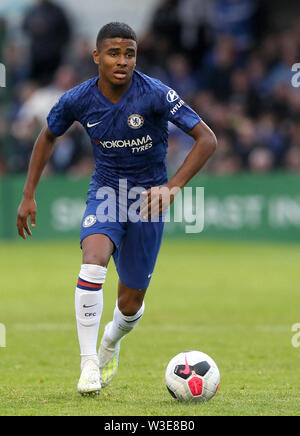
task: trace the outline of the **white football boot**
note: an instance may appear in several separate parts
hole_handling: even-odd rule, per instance
[[[110,343],[105,337],[105,335],[111,323],[110,321],[105,327],[98,354],[99,359],[100,377],[102,387],[106,387],[112,380],[116,373],[118,368],[119,355],[120,351],[120,344],[121,340],[119,340],[113,348]]]
[[[84,396],[88,396],[99,395],[101,388],[101,384],[99,368],[97,364],[93,360],[88,360],[84,365],[78,384],[77,388],[79,393]]]

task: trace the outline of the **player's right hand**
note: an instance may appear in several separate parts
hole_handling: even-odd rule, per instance
[[[17,222],[18,233],[23,239],[27,239],[26,238],[25,230],[29,236],[32,236],[32,233],[28,225],[28,221],[27,220],[30,215],[30,223],[31,227],[35,227],[36,223],[36,214],[37,206],[35,201],[34,198],[30,199],[26,199],[24,197],[18,209]]]

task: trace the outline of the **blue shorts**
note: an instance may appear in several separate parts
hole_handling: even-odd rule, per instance
[[[93,234],[105,234],[111,239],[115,246],[115,250],[113,256],[117,271],[120,279],[123,284],[131,288],[138,290],[146,290],[149,286],[156,262],[161,244],[164,227],[164,223],[162,219],[157,222],[143,221],[133,222],[129,221],[125,222],[100,222],[98,218],[99,214],[97,211],[102,200],[90,199],[87,202],[87,207],[82,221],[80,241]]]

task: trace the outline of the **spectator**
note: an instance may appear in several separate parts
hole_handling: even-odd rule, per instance
[[[265,63],[258,53],[254,53],[254,54],[250,56],[247,66],[247,71],[249,80],[249,84],[252,92],[256,95],[260,96],[261,99],[265,98],[267,92],[266,85],[267,67]]]
[[[159,41],[168,41],[168,47],[171,52],[177,51],[180,46],[180,25],[177,12],[178,0],[163,0],[161,5],[157,9],[154,14],[151,27],[152,31],[156,36]]]
[[[241,125],[237,127],[235,134],[235,151],[240,158],[242,162],[244,170],[249,168],[249,156],[252,150],[261,145],[258,143],[258,139],[256,135],[255,125],[253,121],[247,118]]]
[[[31,61],[30,70],[30,79],[37,81],[43,86],[50,83],[55,72],[61,63],[64,50],[70,38],[70,25],[64,11],[50,0],[37,0],[37,4],[30,9],[25,17],[23,28],[25,32],[29,36]]]
[[[287,153],[285,165],[287,170],[293,172],[300,172],[300,146],[297,146],[295,145],[291,147]]]
[[[62,94],[76,85],[76,77],[75,72],[72,67],[66,66],[61,66],[57,71],[54,78],[54,82],[50,85],[42,88],[38,88],[24,104],[20,109],[18,116],[18,120],[29,121],[35,118],[41,124],[45,123],[50,110],[58,100]]]
[[[3,58],[4,52],[4,46],[6,39],[6,29],[7,25],[5,20],[4,18],[0,16],[0,60],[4,59]]]
[[[86,171],[88,167],[91,170],[94,162],[92,158],[92,149],[83,129],[79,123],[75,123],[66,134],[58,139],[50,163],[50,170],[56,172],[62,172],[64,173],[68,171],[76,176],[76,171]]]
[[[234,174],[242,170],[242,163],[240,159],[234,152],[232,142],[230,135],[226,134],[221,134],[218,138],[218,151],[210,161],[206,167],[207,171],[213,172],[220,175],[225,174]]]
[[[194,66],[197,66],[197,64],[204,54],[212,45],[212,34],[211,30],[210,19],[212,16],[212,7],[216,0],[179,0],[177,8],[177,14],[180,27],[180,32],[179,49],[184,52]]]
[[[249,115],[254,117],[258,115],[259,99],[258,95],[252,87],[250,79],[250,75],[247,69],[238,69],[232,74],[231,81],[231,92],[230,101],[239,104],[244,107]]]
[[[258,118],[257,125],[256,130],[257,128],[256,134],[258,142],[264,146],[271,153],[273,157],[272,162],[274,164],[279,165],[283,156],[284,151],[286,147],[286,139],[284,134],[278,127],[278,123],[274,115],[270,112],[268,113],[264,113]]]
[[[10,152],[9,156],[7,160],[9,168],[14,170],[14,172],[19,173],[25,172],[28,167],[29,160],[31,155],[34,140],[37,136],[40,129],[40,125],[36,119],[27,122],[23,121],[15,122],[12,125],[10,135]]]
[[[242,51],[246,51],[254,47],[257,28],[258,20],[264,22],[265,27],[267,14],[263,14],[263,2],[260,0],[215,0],[213,3],[214,6],[212,16],[212,21],[216,35],[227,35],[234,38],[238,50]]]
[[[0,177],[6,173],[5,153],[4,147],[5,139],[5,131],[6,131],[3,119],[0,118]]]
[[[71,67],[61,66],[56,73],[54,83],[45,88],[38,88],[36,84],[28,82],[24,83],[19,89],[19,101],[13,113],[13,121],[10,134],[11,134],[12,145],[9,160],[9,166],[17,172],[25,171],[31,154],[33,144],[36,137],[37,133],[46,122],[47,116],[51,108],[57,101],[63,93],[75,85],[75,73]],[[61,154],[63,157],[64,162],[67,160],[66,153],[62,153],[68,149],[64,147]],[[66,167],[65,165],[59,166],[60,165],[53,166],[58,170]],[[73,161],[73,157],[68,160],[70,166]],[[70,154],[72,155],[74,147],[72,145]],[[67,141],[63,144],[68,144]]]
[[[26,80],[28,76],[28,65],[25,61],[27,54],[26,49],[22,46],[13,41],[12,41],[5,45],[4,50],[4,62],[7,68],[7,86],[10,90],[10,94],[13,94],[13,88],[17,86]]]
[[[69,60],[69,64],[73,67],[74,72],[76,72],[76,82],[80,83],[98,75],[98,70],[96,65],[93,60],[92,56],[93,48],[88,40],[83,38],[79,38],[75,43],[72,53]]]
[[[209,89],[214,94],[217,99],[224,101],[228,101],[232,91],[231,84],[231,77],[235,69],[238,65],[238,60],[234,40],[229,37],[223,37],[218,39],[213,50],[206,58],[203,71],[203,75],[200,75],[200,81],[201,85]]]
[[[292,88],[292,75],[293,77],[292,66],[299,61],[299,41],[293,39],[293,32],[288,31],[281,34],[278,39],[279,58],[276,64],[272,69],[266,82],[268,94],[271,95],[279,86],[283,84],[287,84]]]
[[[273,157],[272,153],[268,150],[264,148],[257,148],[253,150],[252,151],[249,156],[249,167],[252,172],[261,173],[265,173],[271,171],[273,166]]]
[[[192,73],[190,65],[188,60],[186,56],[179,54],[174,54],[169,57],[167,64],[167,83],[171,88],[175,89],[181,95],[185,96],[186,100],[190,98],[196,90],[197,84],[194,76]]]
[[[261,172],[277,169],[300,171],[300,89],[291,87],[291,64],[300,62],[300,20],[296,19],[294,24],[289,21],[289,28],[285,29],[280,15],[271,30],[264,21],[261,27],[258,15],[263,18],[264,1],[252,0],[162,0],[155,12],[152,24],[140,41],[139,46],[138,69],[167,83],[179,93],[182,99],[188,102],[217,134],[219,144],[218,152],[206,167],[205,171],[218,174],[231,174],[246,170]],[[45,121],[48,111],[64,91],[85,80],[98,74],[91,56],[93,47],[88,40],[80,37],[74,41],[64,58],[64,66],[57,67],[61,62],[63,49],[70,33],[64,12],[50,1],[40,0],[26,20],[32,32],[30,50],[39,55],[33,63],[29,63],[25,44],[16,38],[17,30],[3,37],[0,24],[0,43],[3,47],[4,61],[7,68],[7,87],[1,95],[0,105],[0,172],[25,172],[35,138],[40,127]],[[47,171],[69,173],[73,175],[88,174],[93,168],[90,145],[83,129],[76,123],[58,143]],[[178,134],[178,129],[170,124],[170,140],[168,154],[169,170],[174,173],[193,144],[187,141],[188,136]],[[260,25],[262,39],[257,39],[257,29]]]

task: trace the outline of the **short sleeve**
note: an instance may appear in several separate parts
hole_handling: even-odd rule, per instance
[[[161,89],[163,92],[161,103],[164,109],[164,113],[168,120],[182,130],[187,133],[191,131],[201,120],[200,116],[184,102],[176,92],[164,85],[164,89]]]
[[[48,126],[52,133],[56,136],[60,136],[64,134],[67,130],[73,123],[75,119],[72,113],[70,97],[69,92],[63,94],[59,101],[55,105],[51,110],[47,118]]]

